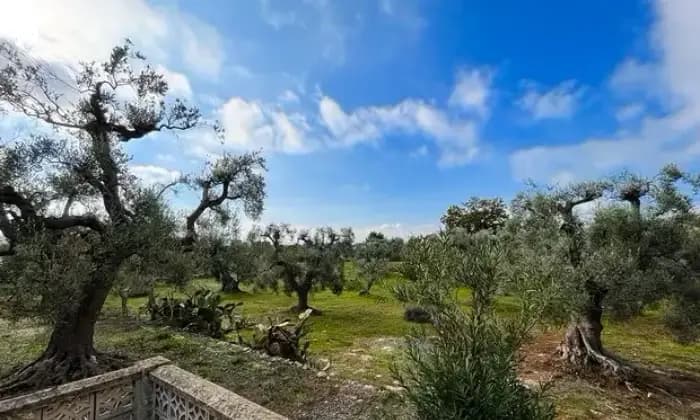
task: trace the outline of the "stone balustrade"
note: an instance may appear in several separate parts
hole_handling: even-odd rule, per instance
[[[97,376],[38,391],[33,393],[0,401],[0,419],[15,420],[120,420],[124,419],[137,420],[147,419],[170,420],[246,419],[259,420],[276,420],[284,418],[228,390],[176,366],[163,357],[156,357],[138,362],[129,367]]]

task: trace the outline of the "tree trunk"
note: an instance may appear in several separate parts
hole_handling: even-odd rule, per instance
[[[221,291],[225,293],[237,293],[242,291],[239,287],[239,282],[238,277],[236,273],[232,273],[227,270],[223,270],[223,271],[219,273],[219,280],[222,285]]]
[[[305,288],[301,288],[296,291],[298,301],[297,305],[293,308],[298,312],[302,312],[308,309],[309,309],[308,302],[308,297],[309,291]]]
[[[121,306],[122,316],[124,317],[128,317],[129,313],[128,308],[128,300],[130,289],[126,288],[122,288],[119,290],[119,294],[121,301]]]
[[[376,280],[372,279],[367,281],[364,287],[360,290],[359,295],[362,296],[366,296],[370,294],[370,290]]]
[[[291,311],[301,313],[307,310],[311,310],[313,315],[320,315],[321,311],[316,309],[309,306],[308,300],[310,289],[309,287],[299,287],[296,291],[298,301],[296,305],[291,308]]]
[[[589,280],[585,285],[588,297],[588,301],[577,317],[572,320],[567,329],[564,341],[560,347],[561,356],[575,369],[600,369],[623,377],[629,373],[629,368],[606,351],[602,343],[602,330],[603,302],[608,290],[594,282]]]
[[[153,288],[153,286],[149,289],[148,296],[147,307],[150,314],[150,318],[151,322],[156,320],[156,315],[157,311],[153,310],[156,306],[157,305],[154,286]]]
[[[570,323],[567,329],[564,342],[562,348],[562,356],[570,363],[578,367],[588,366],[591,362],[595,362],[596,358],[591,358],[591,353],[596,352],[600,354],[604,352],[602,345],[601,334],[603,327],[600,321],[600,317],[594,310],[586,310]]]
[[[37,360],[0,381],[0,396],[52,386],[87,377],[123,366],[123,360],[97,353],[94,348],[94,331],[98,316],[115,278],[116,268],[103,265],[94,275],[92,280],[85,285],[83,297],[74,305],[66,305],[55,324],[46,349]]]

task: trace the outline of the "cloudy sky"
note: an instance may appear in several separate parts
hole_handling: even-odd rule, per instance
[[[128,36],[167,77],[173,93],[199,105],[207,116],[218,119],[228,131],[223,144],[204,132],[154,136],[130,144],[134,172],[150,183],[200,169],[204,161],[224,151],[263,150],[269,162],[269,196],[262,222],[283,221],[302,226],[353,226],[360,236],[374,228],[395,236],[435,229],[445,207],[474,195],[512,197],[527,178],[554,184],[609,174],[624,168],[648,174],[670,161],[692,170],[700,169],[700,0],[535,0],[446,1],[380,0],[353,1],[331,0],[152,1],[148,0],[7,0],[0,15],[0,35],[30,49],[31,53],[55,64],[104,59],[111,48]],[[187,206],[188,196],[174,198],[177,205]],[[11,129],[9,122],[0,121],[0,131]]]

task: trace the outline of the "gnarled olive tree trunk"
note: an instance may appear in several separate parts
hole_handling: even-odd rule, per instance
[[[583,288],[585,292],[582,297],[585,301],[577,313],[573,316],[559,349],[563,359],[576,369],[587,368],[600,368],[623,377],[629,369],[603,349],[602,334],[603,328],[602,319],[604,307],[603,302],[608,292],[606,288],[592,279],[586,279]],[[591,201],[598,197],[595,193],[577,200],[568,202],[560,206],[559,210],[564,219],[561,229],[569,240],[569,260],[572,267],[576,269],[580,267],[584,247],[585,247],[581,224],[577,221],[573,214],[573,210],[576,205]]]
[[[236,273],[232,273],[227,270],[223,270],[218,273],[218,279],[221,283],[222,287],[221,291],[225,293],[237,293],[241,292],[240,286],[240,282]]]
[[[0,395],[9,395],[24,391],[51,386],[97,374],[101,372],[120,367],[122,361],[117,357],[97,353],[94,347],[94,338],[95,326],[101,309],[116,278],[116,273],[119,265],[118,260],[99,266],[83,289],[83,295],[75,302],[69,302],[59,313],[59,317],[55,322],[46,349],[34,362],[5,378],[0,384]]]
[[[602,344],[601,334],[603,329],[602,320],[603,309],[602,302],[606,293],[604,290],[599,290],[596,294],[591,284],[590,288],[594,293],[588,296],[588,301],[584,306],[577,316],[572,319],[567,329],[564,342],[561,349],[562,353],[562,357],[571,363],[580,366],[587,365],[591,360],[590,353],[594,352],[600,354],[604,352]]]
[[[589,279],[585,285],[588,301],[572,320],[567,328],[564,340],[560,347],[561,357],[576,369],[588,368],[599,369],[626,379],[631,372],[631,368],[606,351],[602,342],[602,336],[603,326],[602,322],[603,310],[603,302],[608,290]]]
[[[309,304],[309,295],[312,289],[313,279],[308,277],[305,277],[303,282],[297,285],[294,291],[297,296],[297,304],[289,309],[293,312],[301,313],[307,310],[311,310],[311,314],[316,315],[321,315],[322,311],[312,307]]]
[[[300,285],[295,291],[297,298],[297,304],[290,309],[296,312],[302,312],[310,308],[308,301],[309,291],[309,287],[304,285]]]

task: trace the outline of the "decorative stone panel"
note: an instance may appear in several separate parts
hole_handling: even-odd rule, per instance
[[[281,420],[285,418],[258,405],[226,389],[170,364],[166,358],[158,357],[138,362],[127,368],[36,392],[31,394],[0,401],[0,419],[5,420],[218,420],[238,419],[259,420]]]

